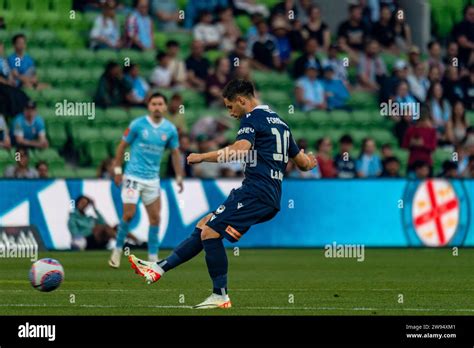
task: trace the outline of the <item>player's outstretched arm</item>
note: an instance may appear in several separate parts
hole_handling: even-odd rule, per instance
[[[114,165],[114,181],[117,186],[121,185],[122,179],[122,167],[125,150],[127,148],[128,144],[128,143],[123,140],[121,140],[121,141],[117,147],[113,165]]]
[[[313,153],[311,152],[307,154],[304,153],[304,149],[301,149],[299,153],[294,157],[293,156],[292,160],[297,166],[300,170],[305,171],[309,171],[316,167],[317,165],[317,161]]]
[[[195,164],[203,162],[228,162],[228,159],[231,158],[235,159],[237,154],[251,150],[252,145],[249,141],[245,140],[238,140],[233,144],[219,150],[209,152],[200,154],[195,153],[191,153],[187,158],[188,164]]]
[[[180,193],[184,190],[183,181],[184,172],[181,163],[181,153],[179,149],[180,148],[176,148],[171,151],[171,155],[172,163],[175,174],[176,182],[179,188],[179,193]]]

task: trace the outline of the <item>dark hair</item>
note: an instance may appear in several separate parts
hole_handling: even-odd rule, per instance
[[[126,66],[124,66],[123,71],[125,74],[129,74],[132,69],[138,65],[135,63],[131,63],[130,65]]]
[[[429,165],[426,161],[420,160],[416,160],[413,164],[413,168],[416,170],[426,166],[429,167]]]
[[[90,198],[84,195],[79,195],[81,196],[76,197],[75,202],[75,206],[77,206],[77,203],[80,202],[81,199],[86,199],[88,202],[89,203],[91,202]]]
[[[250,81],[242,79],[232,79],[224,88],[222,94],[223,98],[225,98],[231,101],[235,100],[236,96],[243,96],[249,98],[255,96],[255,90],[253,85]]]
[[[442,166],[443,172],[447,172],[447,171],[455,169],[456,171],[458,168],[458,167],[457,163],[449,160],[445,160],[442,164]]]
[[[106,63],[105,70],[104,74],[105,76],[109,76],[110,73],[112,69],[113,69],[120,65],[116,62],[114,61],[110,61]]]
[[[427,46],[427,47],[429,50],[436,44],[440,45],[439,41],[435,40],[433,40],[429,42]]]
[[[344,134],[344,136],[343,134],[339,140],[339,143],[342,144],[353,144],[353,138],[348,134]]]
[[[348,8],[350,13],[352,13],[355,9],[359,9],[362,7],[358,4],[350,4]]]
[[[16,148],[16,152],[21,153],[19,154],[27,155],[25,156],[29,157],[29,149],[27,147],[23,146],[19,146]]]
[[[158,51],[156,55],[156,59],[157,61],[161,61],[163,58],[167,56],[167,54],[166,53],[162,51]]]
[[[396,163],[400,164],[400,160],[395,156],[390,156],[385,159],[385,165],[392,162],[396,162]]]
[[[463,14],[466,15],[468,11],[470,8],[474,8],[474,5],[472,4],[467,4],[464,8]]]
[[[169,40],[166,42],[166,46],[167,48],[172,47],[178,47],[180,46],[178,41],[174,40]]]
[[[47,165],[45,166],[49,167],[47,162],[43,160],[41,160],[37,162],[35,168],[37,169],[42,165]]]
[[[163,94],[158,92],[154,92],[156,93],[151,94],[148,99],[147,102],[147,104],[150,103],[153,98],[159,98],[161,97],[164,101],[166,105],[167,103],[167,97]]]
[[[26,37],[25,34],[21,33],[14,35],[12,39],[12,44],[15,45],[17,40],[21,38],[25,39],[26,41]]]
[[[241,37],[240,37],[238,38],[237,38],[235,42],[235,46],[236,46],[240,43],[243,42],[247,43],[247,40],[245,38]]]
[[[178,93],[174,93],[171,97],[171,100],[177,100],[175,99],[183,100],[183,99],[182,95]]]
[[[331,141],[332,140],[328,137],[323,137],[319,138],[316,142],[316,148],[318,151],[321,145],[322,145],[323,141],[327,139],[327,140]]]

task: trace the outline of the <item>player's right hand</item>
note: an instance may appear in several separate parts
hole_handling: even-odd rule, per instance
[[[316,167],[318,163],[316,158],[312,152],[308,152],[310,153],[306,154],[308,161],[308,168],[307,170],[309,171]]]
[[[116,175],[114,176],[114,180],[115,184],[119,187],[121,184],[123,179],[123,175],[119,174],[121,175]]]

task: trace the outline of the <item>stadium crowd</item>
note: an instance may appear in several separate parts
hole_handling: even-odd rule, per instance
[[[330,136],[317,139],[297,138],[300,148],[316,149],[319,166],[310,173],[302,173],[290,163],[287,171],[289,177],[333,178],[399,177],[407,176],[423,178],[431,176],[474,178],[474,126],[469,124],[467,112],[474,112],[474,5],[465,6],[462,21],[454,25],[448,38],[434,38],[427,44],[427,55],[414,45],[410,27],[397,0],[354,1],[348,4],[347,17],[342,20],[335,32],[323,21],[324,15],[316,3],[310,0],[285,0],[270,8],[254,0],[190,0],[181,12],[177,0],[82,1],[74,3],[82,11],[96,11],[97,15],[89,32],[90,50],[113,50],[132,49],[141,52],[155,52],[155,66],[149,75],[144,75],[136,62],[124,65],[119,61],[108,61],[101,76],[98,76],[94,101],[99,108],[124,107],[146,107],[146,97],[155,90],[171,91],[168,117],[179,128],[180,144],[187,176],[205,178],[243,176],[241,163],[218,164],[203,163],[190,168],[184,162],[185,156],[192,151],[207,151],[227,143],[224,133],[233,127],[225,118],[203,117],[190,126],[183,111],[183,91],[193,90],[203,95],[208,109],[223,108],[221,90],[232,77],[250,79],[255,72],[288,74],[293,79],[292,98],[298,111],[343,110],[353,112],[355,108],[348,103],[353,92],[366,91],[378,96],[379,103],[420,105],[418,113],[393,118],[393,133],[400,147],[409,153],[407,172],[401,172],[400,159],[394,153],[393,144],[377,144],[367,131],[358,155],[353,155],[354,140],[350,132],[341,136],[338,144],[333,144]],[[37,113],[35,101],[29,100],[24,91],[29,89],[47,90],[50,87],[36,76],[35,57],[28,54],[27,37],[20,33],[11,38],[14,52],[7,55],[0,41],[0,91],[9,96],[1,110],[4,114],[18,114],[10,120],[0,116],[0,148],[20,147],[25,154],[28,149],[43,149],[48,147],[47,130],[41,116]],[[154,36],[156,32],[186,31],[193,36],[189,56],[182,57],[180,41],[168,40],[164,49],[156,49]],[[36,170],[28,167],[28,159],[4,170],[6,177],[47,177],[47,162],[38,163]],[[442,172],[433,172],[433,153],[440,148],[450,149],[456,155],[442,164]],[[104,159],[98,171],[98,177],[111,177],[112,167],[110,158]],[[236,21],[236,16],[246,14],[252,23],[244,33]],[[397,57],[390,70],[384,58],[388,54]],[[126,13],[126,22],[121,27],[116,13]],[[207,58],[206,52],[217,51],[219,53],[214,62]],[[351,79],[349,66],[357,66],[355,76]],[[171,162],[166,173],[172,174]]]

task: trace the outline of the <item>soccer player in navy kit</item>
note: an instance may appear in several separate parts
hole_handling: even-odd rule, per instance
[[[240,126],[235,143],[221,150],[201,154],[191,153],[187,159],[188,163],[227,161],[255,150],[257,157],[256,165],[247,162],[245,166],[245,178],[240,188],[232,190],[227,200],[212,213],[208,214],[199,221],[193,233],[177,247],[169,257],[159,262],[149,262],[141,260],[132,255],[128,258],[136,273],[146,278],[148,283],[156,282],[166,272],[191,259],[205,249],[207,267],[213,282],[213,293],[203,302],[193,308],[230,308],[231,304],[227,291],[227,276],[228,262],[222,239],[226,238],[229,242],[237,242],[251,226],[271,219],[280,211],[281,186],[286,166],[290,158],[302,171],[308,171],[318,165],[313,153],[305,154],[303,150],[299,150],[286,123],[266,105],[260,105],[255,96],[253,84],[245,80],[238,79],[230,81],[223,91],[224,102],[232,118],[240,119]]]

